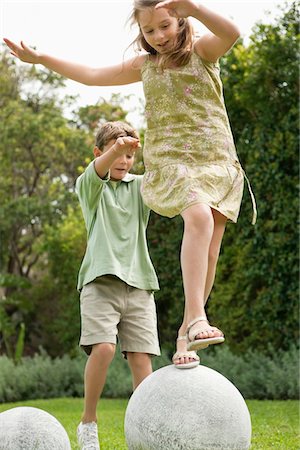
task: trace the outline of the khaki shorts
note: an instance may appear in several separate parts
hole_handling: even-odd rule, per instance
[[[94,281],[84,286],[81,292],[80,298],[81,320],[81,336],[79,344],[84,349],[87,354],[90,354],[93,345],[100,343],[108,343],[117,344],[117,338],[120,342],[121,350],[126,356],[126,352],[138,352],[147,353],[153,355],[160,355],[157,327],[156,306],[154,300],[153,292],[139,289],[128,285],[117,277],[112,275],[106,275],[98,278]]]

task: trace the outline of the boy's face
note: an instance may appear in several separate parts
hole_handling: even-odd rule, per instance
[[[125,154],[117,158],[113,163],[110,168],[110,179],[114,181],[118,181],[122,180],[132,167],[134,162],[134,156],[129,154]],[[102,155],[100,154],[104,153],[115,144],[116,140],[117,139],[113,139],[110,141],[104,146],[102,151],[96,147],[95,148],[94,153],[96,157]],[[97,154],[96,148],[99,152],[99,154]]]

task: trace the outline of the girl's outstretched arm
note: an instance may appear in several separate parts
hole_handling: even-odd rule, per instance
[[[213,62],[217,61],[219,57],[223,56],[234,44],[240,35],[239,29],[232,21],[217,14],[200,4],[197,4],[190,0],[167,0],[159,3],[155,8],[161,8],[163,7],[169,9],[172,14],[178,17],[186,17],[191,16],[198,20],[209,29],[210,33],[206,34],[198,39],[195,44],[195,49],[198,54],[205,59]]]
[[[73,80],[87,85],[100,86],[108,86],[128,84],[136,82],[141,80],[140,69],[145,57],[144,55],[140,55],[117,65],[103,68],[94,68],[85,66],[75,63],[64,61],[39,52],[29,47],[22,42],[18,45],[8,39],[4,38],[4,41],[11,51],[11,54],[20,59],[21,61],[34,64],[41,64],[53,71]]]

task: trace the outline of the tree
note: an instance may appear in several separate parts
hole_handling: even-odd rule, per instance
[[[82,160],[82,149],[86,149],[86,131],[71,129],[62,113],[62,106],[54,95],[49,95],[49,85],[53,92],[62,85],[62,78],[45,71],[38,72],[35,68],[21,69],[10,60],[4,52],[0,61],[3,85],[1,92],[0,131],[1,135],[0,150],[0,159],[3,176],[0,182],[1,207],[0,214],[1,252],[1,277],[2,295],[1,308],[2,326],[1,330],[7,353],[11,354],[17,333],[12,334],[11,329],[16,330],[21,323],[26,323],[27,337],[35,327],[35,323],[28,323],[28,317],[34,318],[35,305],[30,300],[30,292],[41,276],[38,266],[45,255],[39,250],[46,224],[54,226],[60,221],[68,204],[72,201],[71,193],[77,173],[77,168]],[[21,87],[29,82],[31,89],[27,92]]]
[[[111,103],[103,101],[95,105],[74,111],[74,121],[64,118],[64,108],[72,104],[73,99],[68,97],[59,100],[59,89],[64,86],[63,78],[48,71],[22,65],[18,66],[4,51],[1,55],[0,124],[0,160],[3,176],[0,181],[1,208],[0,212],[1,262],[0,284],[2,288],[0,306],[0,345],[11,357],[17,341],[18,329],[23,322],[26,326],[26,351],[35,351],[39,345],[61,352],[63,340],[63,331],[67,335],[65,323],[59,329],[58,322],[71,318],[75,326],[68,328],[67,351],[73,337],[78,335],[79,314],[74,321],[74,314],[78,312],[78,296],[76,292],[76,275],[85,248],[81,244],[86,231],[73,219],[81,215],[74,189],[75,180],[88,162],[92,159],[93,133],[96,120],[124,119],[126,115],[115,96]],[[74,238],[73,247],[68,245],[64,227]],[[52,242],[61,250],[61,255],[50,246]],[[70,261],[78,263],[76,271]],[[55,330],[50,339],[51,330]],[[69,316],[64,313],[70,311]]]

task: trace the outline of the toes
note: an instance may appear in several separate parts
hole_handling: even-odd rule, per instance
[[[212,328],[201,332],[196,335],[195,339],[199,340],[204,339],[216,337],[220,337],[223,336],[222,332],[216,328]]]
[[[196,360],[196,358],[190,357],[187,359],[188,364],[190,362],[195,362]]]
[[[189,362],[189,358],[184,357],[180,357],[180,358],[175,359],[174,363],[176,364],[174,365],[178,365],[187,364],[185,363]]]
[[[222,337],[223,335],[223,334],[218,328],[212,327],[213,338],[214,337]]]
[[[190,357],[181,357],[176,359],[172,362],[176,365],[189,364],[187,363],[195,362],[196,360],[196,358]]]
[[[210,337],[209,334],[209,332],[207,331],[203,331],[196,335],[195,339],[205,339],[209,337]]]
[[[187,364],[194,361],[195,360],[191,357],[185,357],[183,363],[183,364]]]

